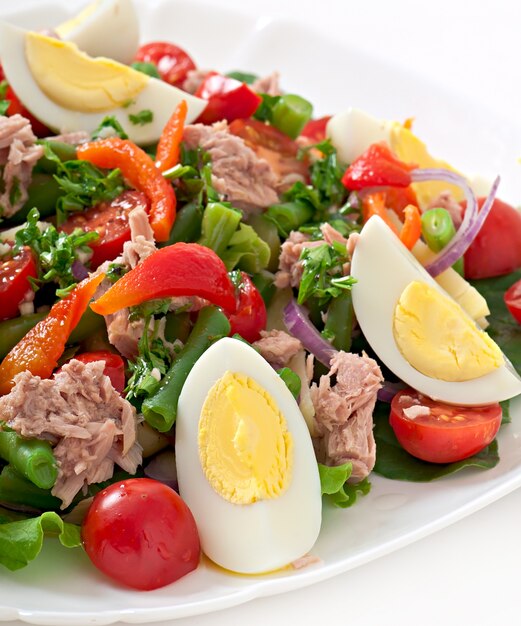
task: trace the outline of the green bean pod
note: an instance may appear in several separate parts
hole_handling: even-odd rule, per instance
[[[27,439],[20,437],[15,431],[0,431],[0,457],[9,463],[21,474],[39,488],[48,489],[54,485],[58,474],[58,468],[49,442],[36,439]]]
[[[296,400],[299,396],[301,391],[301,379],[290,367],[285,367],[276,371],[277,373],[284,382]]]
[[[271,124],[292,139],[296,139],[312,116],[313,111],[313,107],[311,103],[300,96],[293,94],[284,94],[273,107],[272,114]]]
[[[160,432],[165,432],[171,429],[176,419],[178,402],[181,391],[188,375],[196,362],[209,347],[217,340],[229,334],[230,326],[228,319],[217,307],[209,306],[201,310],[193,329],[186,343],[161,382],[160,386],[154,395],[144,401],[142,407],[142,411],[146,421]]]
[[[272,272],[277,271],[281,245],[280,239],[276,225],[263,215],[253,215],[248,218],[249,223],[262,240],[266,242],[270,249],[270,259],[266,269]]]
[[[160,244],[160,247],[171,245],[178,242],[191,243],[197,241],[201,235],[202,222],[204,210],[200,202],[194,200],[183,207],[177,214],[175,222],[167,242]]]
[[[423,213],[421,218],[422,228],[422,237],[432,251],[439,252],[452,240],[456,233],[456,230],[450,213],[445,208],[435,208],[427,210]],[[459,258],[453,266],[454,270],[463,276],[463,258]]]
[[[43,173],[34,173],[28,191],[28,197],[22,208],[9,218],[5,220],[2,225],[9,226],[16,226],[24,223],[30,210],[36,206],[42,219],[55,214],[57,201],[64,193],[53,176]]]
[[[324,329],[324,335],[330,339],[333,346],[338,350],[349,351],[351,346],[353,321],[354,314],[352,302],[352,295],[350,290],[344,290],[340,295],[332,300],[328,308],[327,318]]]
[[[37,487],[23,476],[10,465],[6,465],[0,474],[0,501],[7,503],[29,507],[40,510],[59,510],[62,503],[60,499],[51,495],[50,490]]]
[[[270,206],[265,213],[266,218],[272,221],[277,228],[280,235],[284,237],[288,237],[290,231],[299,229],[303,225],[311,220],[313,216],[313,208],[308,204],[301,202],[286,202]]]

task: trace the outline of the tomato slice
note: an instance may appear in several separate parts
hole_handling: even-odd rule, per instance
[[[210,72],[195,92],[194,96],[207,100],[208,104],[197,120],[198,123],[211,124],[224,119],[230,122],[236,119],[250,117],[257,109],[262,100],[248,85],[235,79],[224,76],[215,72]]]
[[[512,315],[520,325],[521,323],[521,279],[515,283],[508,289],[504,295],[504,300],[507,307]]]
[[[242,138],[249,147],[254,150],[259,157],[265,159],[270,165],[279,181],[289,174],[298,174],[307,180],[309,176],[309,165],[306,157],[300,161],[297,157],[299,150],[299,145],[279,130],[269,125],[254,119],[236,119],[229,126],[229,131],[233,134]]]
[[[11,319],[19,315],[18,305],[22,302],[27,291],[31,289],[29,278],[37,278],[37,270],[32,253],[28,247],[24,247],[19,254],[13,257],[9,257],[4,260],[0,260],[0,320]]]
[[[237,312],[229,316],[231,328],[230,334],[232,335],[237,333],[247,341],[251,343],[260,338],[260,331],[266,328],[267,315],[265,303],[259,291],[250,278],[246,273],[241,272],[241,280],[238,291],[238,299]]]
[[[331,118],[331,116],[325,116],[320,118],[308,121],[304,127],[301,133],[301,137],[304,137],[310,141],[310,143],[318,143],[324,141],[326,138],[326,130],[327,124]]]
[[[97,361],[104,361],[105,363],[104,374],[109,377],[115,390],[122,394],[125,388],[125,364],[122,358],[117,354],[104,350],[88,352],[76,354],[73,358],[84,363],[89,363]]]
[[[5,99],[11,101],[6,113],[8,117],[17,114],[19,114],[29,120],[33,131],[36,136],[42,138],[54,134],[46,126],[30,113],[28,109],[22,104],[18,97],[10,86],[8,86],[5,95]],[[3,80],[3,70],[0,73],[0,81]]]
[[[144,193],[134,190],[127,190],[110,202],[102,203],[85,211],[70,216],[66,222],[61,225],[60,229],[69,234],[76,228],[80,228],[85,231],[97,231],[101,237],[90,245],[93,251],[93,255],[91,259],[91,269],[95,269],[105,261],[114,259],[122,252],[124,242],[129,241],[131,236],[128,217],[131,210],[138,207],[143,207],[148,213],[149,203]]]
[[[82,525],[82,541],[87,554],[97,568],[116,581],[132,588],[143,590],[155,589],[172,583],[196,568],[200,558],[200,545],[196,524],[188,507],[174,490],[157,481],[146,478],[136,478],[113,484],[96,495]]]
[[[138,50],[135,57],[135,61],[152,63],[156,66],[163,81],[175,86],[181,86],[189,71],[197,69],[195,63],[185,50],[176,45],[166,42],[151,42],[141,46]]]
[[[391,404],[390,424],[398,440],[407,452],[422,460],[435,463],[449,463],[458,461],[477,453],[491,442],[498,432],[502,418],[502,409],[498,403],[486,406],[472,407],[455,406],[432,400],[420,393],[411,389],[406,389],[396,394]]]

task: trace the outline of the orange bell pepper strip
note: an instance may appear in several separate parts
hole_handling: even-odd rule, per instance
[[[127,181],[134,187],[145,194],[151,202],[149,221],[157,241],[162,242],[167,241],[176,216],[176,198],[172,185],[162,175],[150,157],[140,148],[128,140],[124,140],[117,137],[112,137],[107,139],[90,142],[80,145],[77,149],[77,159],[88,161],[100,168],[112,169],[119,168]]]
[[[90,305],[92,310],[102,315],[111,314],[123,308],[137,305],[149,300],[178,296],[198,296],[222,308],[228,313],[236,311],[235,289],[223,262],[213,250],[198,244],[180,242],[160,249],[153,253],[133,269],[124,275],[104,294]]]
[[[389,217],[386,206],[386,193],[382,190],[381,192],[367,193],[361,194],[362,206],[362,216],[364,224],[374,215],[378,215],[400,239],[408,249],[412,248],[421,236],[421,216],[418,208],[411,204],[407,205],[403,210],[404,220],[403,225],[400,231]]]
[[[410,250],[412,249],[421,236],[422,229],[421,216],[418,207],[410,204],[404,208],[404,223],[400,233],[400,239],[405,246]]]
[[[160,172],[164,172],[178,164],[180,152],[180,146],[183,136],[184,127],[187,114],[187,104],[185,100],[182,100],[177,107],[164,128],[157,147],[155,164]]]
[[[54,304],[47,316],[32,328],[6,356],[0,365],[0,395],[9,393],[14,384],[14,379],[17,374],[27,370],[43,378],[49,378],[57,366],[57,362],[63,353],[69,336],[78,323],[100,283],[104,277],[104,273],[87,278],[76,286],[67,297]]]
[[[374,215],[378,215],[389,227],[398,236],[398,230],[394,223],[389,218],[386,207],[386,196],[385,192],[376,192],[372,193],[366,193],[361,195],[362,205],[362,216],[364,224]]]

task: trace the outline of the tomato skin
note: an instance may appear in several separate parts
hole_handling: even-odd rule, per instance
[[[113,484],[96,495],[82,525],[82,542],[88,556],[96,567],[115,581],[132,588],[142,590],[151,590],[170,584],[198,567],[200,556],[200,545],[196,524],[188,507],[174,490],[159,482],[148,478],[136,478]]]
[[[208,104],[197,120],[198,123],[209,124],[225,119],[230,122],[236,119],[250,117],[257,109],[262,100],[249,86],[235,79],[224,76],[215,72],[210,72],[193,95],[197,97],[208,100]]]
[[[28,247],[24,247],[18,255],[10,257],[0,262],[0,321],[13,318],[18,316],[19,312],[18,306],[23,299],[27,291],[31,289],[29,278],[37,278],[37,270],[32,253]]]
[[[11,101],[6,113],[8,117],[17,114],[19,114],[26,118],[30,121],[32,129],[35,135],[40,138],[43,138],[53,134],[46,126],[30,113],[28,109],[23,105],[11,87],[8,85],[5,96],[5,99]],[[2,79],[0,76],[0,82]]]
[[[259,291],[250,278],[246,273],[241,272],[241,282],[238,292],[238,298],[237,311],[228,316],[231,327],[230,335],[237,334],[241,335],[245,340],[251,343],[260,338],[260,331],[266,328],[267,315],[265,303]]]
[[[148,213],[149,203],[144,193],[133,190],[127,190],[110,202],[104,202],[83,212],[73,214],[60,226],[60,230],[70,234],[76,227],[88,232],[95,230],[100,234],[100,238],[89,245],[94,252],[90,262],[91,269],[95,269],[105,261],[115,259],[122,252],[124,243],[130,240],[131,235],[128,217],[131,210],[138,207],[143,207]]]
[[[141,46],[138,50],[135,57],[135,61],[152,63],[156,66],[163,81],[175,86],[181,86],[185,79],[189,71],[196,69],[196,65],[190,56],[180,47],[168,42],[151,42]]]
[[[391,404],[390,424],[399,442],[409,454],[428,462],[437,463],[451,463],[472,456],[492,442],[500,427],[502,418],[502,409],[498,403],[479,407],[468,407],[454,406],[435,401],[411,389],[406,389],[396,394]],[[415,405],[427,406],[432,411],[429,415],[410,418],[404,414],[403,410]]]
[[[464,270],[466,279],[477,279],[486,278],[508,274],[521,266],[521,212],[510,205],[496,198],[493,203],[491,210],[478,234],[464,255]],[[480,197],[477,202],[480,209],[483,205],[485,198]],[[466,203],[462,201],[462,205],[465,209]]]
[[[342,181],[346,188],[352,191],[357,191],[376,186],[407,187],[412,183],[410,172],[416,165],[404,163],[397,158],[384,142],[371,144],[367,150],[351,163],[344,174]]]
[[[326,130],[327,124],[331,118],[331,116],[325,116],[320,118],[311,120],[307,122],[303,129],[301,133],[301,137],[305,137],[307,139],[312,143],[318,143],[324,141],[326,138]]]
[[[520,325],[521,323],[521,279],[515,283],[508,289],[504,295],[504,300],[507,307],[512,315]]]
[[[88,352],[76,354],[73,358],[82,362],[83,363],[89,363],[97,361],[105,361],[104,374],[109,377],[113,386],[118,393],[122,394],[126,386],[125,379],[125,364],[122,358],[117,354],[104,350]]]

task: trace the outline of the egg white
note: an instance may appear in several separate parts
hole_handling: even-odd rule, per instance
[[[401,294],[407,285],[413,281],[423,281],[446,296],[450,297],[428,273],[378,216],[374,216],[367,222],[362,231],[352,258],[351,273],[358,281],[352,288],[353,305],[358,322],[366,339],[383,363],[398,377],[413,388],[433,399],[459,405],[478,406],[505,400],[521,393],[521,380],[506,357],[505,364],[488,374],[475,379],[461,382],[448,382],[426,376],[417,370],[403,357],[394,339],[393,328],[394,311]]]
[[[321,491],[317,464],[310,436],[304,419],[294,399],[285,384],[271,367],[252,347],[237,339],[225,338],[212,345],[197,362],[186,380],[179,400],[176,427],[176,461],[180,494],[191,509],[197,524],[203,552],[218,565],[235,572],[250,574],[266,572],[286,565],[307,553],[313,546],[318,536],[321,523]],[[289,487],[280,497],[243,505],[229,503],[213,489],[206,478],[199,458],[198,441],[198,427],[202,408],[209,390],[226,371],[239,372],[252,378],[272,396],[285,418],[288,430],[293,440],[293,467]]]
[[[151,78],[129,107],[119,107],[96,113],[89,113],[69,110],[52,101],[39,87],[33,76],[25,56],[25,37],[26,31],[5,22],[0,22],[0,55],[4,72],[8,81],[21,101],[32,114],[54,131],[61,133],[83,130],[90,132],[94,131],[105,117],[111,115],[117,119],[131,140],[140,145],[150,144],[158,140],[165,125],[176,107],[183,99],[187,101],[188,109],[186,124],[194,121],[204,109],[207,102],[155,78]],[[129,120],[129,115],[138,113],[144,110],[151,110],[153,114],[153,121],[142,126],[132,124]]]

